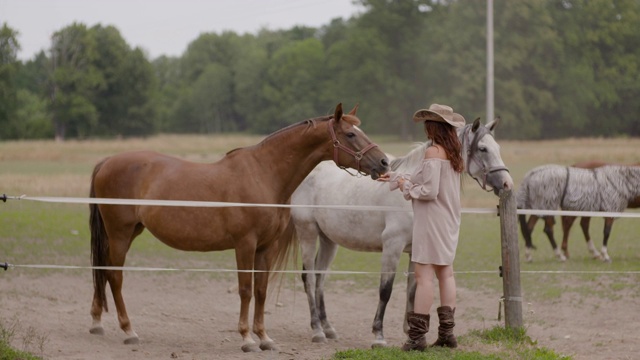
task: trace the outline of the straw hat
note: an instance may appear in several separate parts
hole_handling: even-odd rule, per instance
[[[415,112],[413,119],[414,122],[434,121],[445,122],[457,128],[465,125],[465,120],[463,116],[459,114],[453,112],[453,109],[449,106],[437,104],[433,104],[427,109],[421,109]]]

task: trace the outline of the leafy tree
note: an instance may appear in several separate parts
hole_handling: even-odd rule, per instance
[[[21,64],[17,75],[16,84],[19,89],[25,89],[44,98],[48,98],[50,94],[51,62],[44,51],[40,51],[35,57]]]
[[[638,97],[640,93],[640,52],[637,45],[640,40],[638,29],[640,25],[640,2],[631,0],[609,1],[569,1],[559,8],[558,14],[565,21],[570,15],[578,27],[570,49],[581,53],[580,64],[584,67],[589,67],[591,71],[588,75],[591,84],[576,84],[574,91],[587,92],[590,96],[591,103],[585,105],[581,114],[583,118],[578,127],[582,134],[589,132],[600,135],[609,136],[621,135],[634,128],[624,125],[637,123]]]
[[[557,113],[560,107],[554,92],[561,80],[562,75],[558,68],[565,54],[559,29],[556,28],[550,13],[543,2],[527,1],[525,2],[500,2],[494,7],[495,71],[496,115],[501,116],[504,120],[500,127],[500,136],[514,138],[538,138],[553,131],[543,125],[558,123]]]
[[[155,80],[152,66],[147,60],[140,49],[131,49],[115,27],[97,25],[91,28],[90,33],[95,42],[97,55],[93,60],[93,65],[103,78],[103,85],[97,90],[94,102],[99,115],[99,134],[128,136],[129,135],[146,135],[154,132],[154,114],[150,105]]]
[[[320,105],[326,97],[325,88],[325,58],[323,45],[318,39],[308,38],[303,40],[291,42],[275,52],[269,64],[266,75],[266,81],[262,87],[263,93],[268,103],[267,107],[261,112],[261,118],[252,124],[253,131],[271,132],[295,122],[327,113]]]
[[[366,132],[386,133],[408,139],[422,136],[409,120],[415,110],[435,102],[450,104],[470,121],[486,112],[486,2],[453,0],[356,0],[366,11],[348,20],[337,18],[319,29],[299,26],[275,32],[264,28],[255,35],[229,32],[202,34],[192,42],[181,57],[159,57],[150,64],[140,49],[131,49],[115,27],[98,25],[88,30],[83,24],[73,24],[53,34],[50,57],[43,52],[23,65],[15,59],[17,33],[4,25],[0,37],[0,122],[5,125],[0,132],[1,136],[26,137],[41,136],[51,129],[36,133],[26,114],[34,117],[34,124],[50,118],[57,138],[149,134],[158,131],[191,132],[220,132],[243,131],[267,133],[305,118],[331,113],[338,101],[349,107],[358,103]],[[525,0],[494,2],[494,45],[496,114],[505,119],[498,134],[504,138],[538,139],[551,137],[640,135],[640,125],[636,118],[640,110],[640,34],[640,3],[636,0]],[[46,117],[41,114],[41,103],[33,96],[41,96],[49,102]]]
[[[16,93],[15,80],[17,69],[17,53],[20,48],[20,44],[17,40],[18,32],[12,29],[5,22],[0,29],[0,127],[10,121],[15,111],[16,99]]]
[[[233,101],[233,105],[236,116],[235,121],[236,131],[245,131],[252,128],[254,123],[259,123],[262,117],[263,111],[267,106],[267,101],[262,91],[263,86],[266,82],[267,65],[269,61],[267,49],[260,44],[259,40],[255,36],[246,35],[242,39],[237,55],[236,59],[231,66],[231,73],[233,77],[233,88],[234,94]]]
[[[219,35],[214,33],[205,33],[200,35],[197,39],[190,43],[182,59],[182,68],[184,79],[189,82],[195,82],[204,71],[206,67],[212,63],[217,63],[227,67],[231,66],[237,58],[237,54],[240,48],[239,45],[241,38],[233,32],[225,32]]]
[[[386,86],[390,75],[384,59],[388,59],[389,48],[380,42],[376,31],[354,27],[345,33],[345,37],[333,43],[327,51],[328,80],[326,83],[334,98],[328,99],[328,105],[335,105],[334,103],[341,102],[345,105],[359,103],[361,106],[357,114],[363,119],[363,125],[369,129],[373,128],[375,123],[379,123],[378,132],[393,127],[392,119],[398,115],[389,116],[385,105],[389,102],[391,93]]]
[[[217,63],[212,63],[204,69],[192,87],[190,92],[181,99],[186,103],[181,108],[187,107],[190,112],[181,125],[180,130],[192,133],[217,133],[234,131],[233,110],[231,101],[232,97],[232,75],[227,67]]]
[[[98,123],[99,114],[94,102],[96,91],[104,86],[104,79],[94,65],[97,56],[95,39],[91,36],[85,25],[75,23],[53,34],[51,46],[51,64],[52,68],[51,91],[50,95],[51,103],[50,107],[56,140],[63,141],[67,135],[78,137],[86,137],[94,130]]]
[[[183,84],[173,118],[169,123],[169,128],[182,132],[200,131],[204,132],[225,131],[234,131],[241,127],[242,121],[242,116],[238,114],[234,105],[236,92],[234,79],[235,75],[235,65],[243,46],[244,39],[232,32],[226,32],[220,35],[210,33],[201,35],[189,45],[181,61],[181,73]]]
[[[399,129],[399,134],[405,139],[410,137],[412,123],[408,121],[418,106],[422,107],[428,100],[424,93],[428,85],[423,81],[428,70],[420,57],[416,55],[424,48],[419,38],[429,23],[428,1],[413,0],[397,1],[375,0],[361,0],[360,4],[368,10],[354,21],[355,28],[351,30],[343,44],[336,43],[334,50],[341,49],[342,55],[339,59],[344,60],[349,56],[358,56],[360,61],[352,64],[345,75],[352,80],[350,88],[353,95],[363,91],[369,92],[362,99],[363,105],[372,104],[371,113],[366,105],[361,112],[372,119],[371,123],[368,118],[366,124],[371,127],[377,122],[377,130],[393,128]]]
[[[47,108],[48,103],[47,100],[38,95],[33,93],[26,89],[19,89],[17,92],[17,108],[6,129],[8,137],[16,139],[41,139],[52,138],[54,134],[52,123]]]
[[[181,75],[180,58],[174,57],[161,56],[153,60],[152,64],[156,86],[154,95],[151,100],[151,106],[156,110],[156,121],[157,131],[171,131],[171,120],[176,104],[175,99],[177,99],[182,92],[181,88],[185,86]]]

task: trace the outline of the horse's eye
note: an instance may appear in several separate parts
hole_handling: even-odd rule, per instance
[[[482,152],[487,152],[487,148],[485,147],[479,147],[478,150]]]
[[[347,138],[351,138],[350,139],[355,137],[356,135],[355,133],[351,132],[347,133],[346,134]]]

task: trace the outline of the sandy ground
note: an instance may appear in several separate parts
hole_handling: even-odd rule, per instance
[[[42,275],[26,274],[18,268],[0,273],[0,319],[6,324],[19,319],[19,331],[13,342],[19,349],[25,338],[31,337],[31,349],[37,353],[41,350],[45,359],[232,359],[329,359],[337,349],[368,348],[372,340],[371,325],[377,302],[376,290],[348,290],[330,279],[326,294],[329,318],[342,338],[323,344],[311,344],[307,301],[300,282],[283,286],[278,299],[272,297],[267,308],[266,323],[269,335],[280,345],[280,352],[244,353],[240,350],[241,339],[236,330],[239,311],[239,296],[227,290],[235,284],[234,276],[217,280],[207,274],[181,273],[164,274],[129,272],[125,274],[124,296],[133,325],[140,337],[138,345],[123,345],[124,335],[118,327],[112,300],[108,291],[111,311],[104,316],[105,336],[89,335],[91,321],[89,310],[92,288],[90,273],[76,270],[50,271]],[[622,297],[614,301],[598,298],[577,298],[573,296],[551,303],[524,303],[524,318],[528,335],[540,345],[577,359],[637,359],[640,353],[640,299],[636,296]],[[461,335],[472,329],[490,328],[497,324],[498,306],[497,295],[459,289],[456,334]],[[390,346],[400,346],[404,340],[402,329],[405,296],[403,286],[397,284],[388,308],[385,323],[385,335]],[[432,330],[428,335],[430,343],[438,333],[432,321]]]

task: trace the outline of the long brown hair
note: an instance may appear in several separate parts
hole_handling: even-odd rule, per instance
[[[455,128],[447,123],[440,121],[427,121],[425,123],[425,132],[428,139],[432,140],[433,144],[439,145],[443,147],[447,157],[456,172],[461,173],[464,169],[464,164],[461,153],[461,144],[456,132]]]

